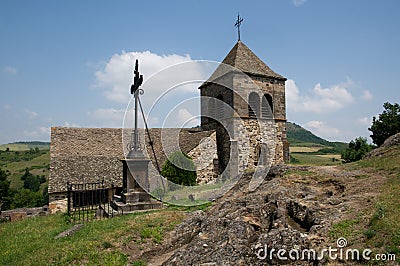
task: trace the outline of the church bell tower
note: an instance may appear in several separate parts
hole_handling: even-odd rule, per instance
[[[260,59],[239,39],[235,45],[209,79],[199,87],[201,96],[201,125],[204,130],[215,130],[217,134],[217,147],[221,174],[224,170],[231,175],[243,171],[247,168],[255,168],[260,165],[285,163],[289,158],[289,147],[286,136],[286,119],[285,86],[286,78],[276,73]]]

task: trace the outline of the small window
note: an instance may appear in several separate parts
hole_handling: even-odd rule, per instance
[[[257,117],[259,116],[260,108],[260,99],[257,93],[253,92],[251,92],[249,96],[248,103],[248,109],[249,117]]]
[[[273,100],[271,95],[269,94],[264,94],[262,101],[262,106],[261,111],[263,119],[264,118],[273,118]]]
[[[215,110],[215,114],[216,118],[217,118],[221,119],[225,117],[224,112],[225,111],[224,108],[225,103],[224,102],[223,96],[221,94],[217,96],[217,98],[215,106],[216,106]]]
[[[217,118],[216,117],[216,113],[215,98],[210,98],[208,101],[209,105],[208,103],[208,109],[209,117],[213,119]]]

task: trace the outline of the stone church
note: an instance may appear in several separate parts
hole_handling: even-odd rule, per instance
[[[267,167],[272,164],[281,164],[289,159],[289,147],[286,137],[285,78],[272,70],[243,43],[239,40],[208,80],[199,87],[201,98],[201,128],[166,129],[154,128],[149,130],[158,162],[162,165],[168,157],[168,150],[161,146],[161,131],[166,132],[179,130],[179,148],[191,156],[196,164],[207,165],[198,171],[198,183],[207,183],[221,175],[236,175],[247,169],[254,169],[258,167]],[[74,183],[95,182],[101,179],[107,185],[122,186],[122,165],[120,161],[125,156],[123,148],[126,144],[122,139],[123,129],[111,128],[75,128],[53,127],[51,133],[49,190],[50,204],[54,208],[61,208],[58,203],[65,201],[67,190],[67,182]],[[145,150],[150,151],[149,138],[142,132]],[[154,155],[149,152],[145,152],[154,164],[155,160]],[[201,157],[206,154],[207,160]]]

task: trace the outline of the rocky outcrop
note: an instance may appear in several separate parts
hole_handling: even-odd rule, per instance
[[[241,265],[292,264],[292,260],[284,261],[278,259],[276,251],[282,249],[289,251],[293,249],[298,251],[314,248],[326,247],[326,235],[332,223],[340,218],[341,213],[347,208],[343,198],[346,193],[346,185],[336,178],[332,178],[331,168],[328,175],[322,172],[317,175],[311,167],[285,166],[273,166],[262,185],[255,192],[247,189],[251,174],[247,174],[237,183],[233,189],[220,199],[209,209],[205,211],[197,211],[190,214],[188,219],[178,226],[162,249],[161,253],[172,253],[161,265]],[[319,263],[311,259],[296,260],[296,265],[310,265]],[[306,178],[302,177],[302,172],[312,176]],[[276,252],[269,253],[273,247]]]
[[[379,147],[373,150],[367,154],[364,158],[369,158],[383,155],[388,148],[400,145],[400,133],[396,133],[398,134],[393,135],[386,139],[384,143]]]
[[[388,147],[400,145],[400,133],[396,133],[398,134],[393,135],[385,140],[385,141],[381,146],[381,147],[385,148],[383,147]]]

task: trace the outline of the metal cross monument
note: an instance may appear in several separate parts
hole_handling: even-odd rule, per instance
[[[143,90],[138,88],[142,85],[143,79],[143,75],[140,74],[138,68],[138,60],[136,59],[135,67],[134,72],[134,82],[131,86],[131,91],[130,91],[134,96],[135,101],[134,110],[134,125],[132,149],[131,149],[130,153],[134,153],[130,155],[135,155],[137,156],[139,151],[141,150],[140,147],[139,139],[138,124],[138,100],[139,94],[143,94],[144,92]]]
[[[243,18],[240,17],[239,12],[237,18],[235,25],[236,28],[237,26],[238,30],[238,41],[240,41],[240,26],[243,21]]]

